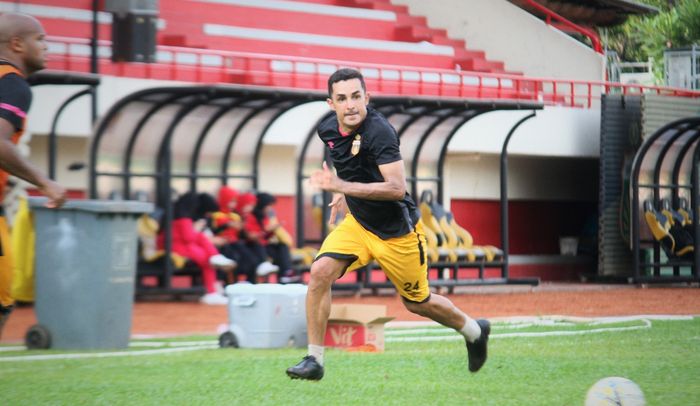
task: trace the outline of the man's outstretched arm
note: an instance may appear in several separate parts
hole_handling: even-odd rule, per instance
[[[349,196],[371,200],[382,200],[397,201],[404,198],[406,191],[405,172],[403,160],[399,160],[391,163],[379,165],[378,167],[384,179],[383,182],[366,183],[345,181],[337,177],[327,166],[325,162],[323,164],[323,169],[314,172],[311,176],[311,185],[327,191],[344,194]]]
[[[64,188],[44,175],[19,153],[18,149],[12,142],[11,138],[14,132],[14,127],[10,122],[4,119],[0,118],[0,168],[15,176],[35,185],[41,192],[49,198],[48,207],[57,207],[62,205],[65,200],[65,192]]]

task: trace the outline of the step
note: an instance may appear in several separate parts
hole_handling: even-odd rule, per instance
[[[388,1],[366,0],[350,0],[345,3],[354,3],[354,7],[358,7],[372,9],[376,10],[391,11],[399,13],[408,13],[409,11],[407,6],[401,5],[395,5]],[[353,5],[347,5],[352,7]]]
[[[405,25],[397,24],[395,29],[397,36],[397,40],[399,35],[403,36],[403,38],[410,38],[412,37],[431,42],[433,37],[438,36],[446,37],[448,33],[444,30],[438,29],[434,29],[426,26],[414,25]]]
[[[423,41],[432,42],[432,35],[425,30],[420,30],[421,27],[405,25],[401,26],[396,26],[395,28],[394,39],[400,41],[413,41],[418,42]]]
[[[503,62],[496,62],[488,61],[483,59],[475,58],[465,58],[463,59],[455,59],[455,63],[460,66],[462,70],[471,71],[493,73],[499,73],[504,72],[504,66]]]
[[[431,41],[433,44],[440,45],[444,45],[451,46],[458,49],[466,49],[466,41],[459,39],[452,39],[445,35],[434,35]]]
[[[177,34],[170,34],[168,35],[164,35],[159,39],[158,43],[162,45],[182,47],[187,47],[187,40],[185,35]]]
[[[486,56],[484,51],[476,50],[472,50],[461,48],[455,50],[455,57],[454,55],[455,60],[468,59],[479,59],[486,60]]]
[[[407,14],[396,14],[396,26],[428,26],[427,18],[422,16],[415,16]]]
[[[236,6],[223,4],[201,3],[207,7],[203,7],[194,14],[183,6],[189,4],[180,0],[167,0],[169,7],[161,9],[161,18],[166,21],[166,26],[163,31],[164,34],[184,34],[188,36],[196,35],[202,32],[202,27],[206,24],[215,24],[259,30],[270,30],[304,34],[337,36],[342,35],[359,38],[383,40],[392,40],[394,33],[395,21],[378,18],[362,18],[343,15],[341,7],[332,7],[325,5],[328,9],[339,11],[341,14],[326,15],[305,7],[297,11],[285,11],[267,8]],[[357,26],[358,22],[363,29],[357,29],[350,33],[338,33],[339,27],[346,27]],[[290,3],[278,1],[278,3]]]

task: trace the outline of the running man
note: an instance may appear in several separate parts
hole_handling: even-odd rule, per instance
[[[32,96],[30,88],[25,79],[28,75],[45,68],[45,54],[47,47],[44,41],[45,32],[39,21],[28,15],[16,13],[0,13],[0,204],[3,199],[5,186],[9,173],[35,185],[41,193],[49,198],[48,207],[59,207],[65,201],[65,189],[37,170],[26,158],[21,155],[15,145],[25,129],[25,118],[30,106]],[[13,264],[10,249],[10,240],[8,227],[3,213],[0,212],[0,337],[2,333],[2,328],[13,307],[14,301],[11,295]]]
[[[405,306],[410,311],[456,330],[465,337],[468,354],[468,367],[471,372],[477,372],[486,361],[490,323],[486,320],[474,320],[462,312],[447,298],[430,292],[427,272],[426,243],[419,212],[407,191],[403,164],[396,131],[381,113],[367,106],[370,99],[362,76],[357,70],[341,69],[331,75],[328,81],[328,104],[335,113],[320,123],[317,132],[328,149],[336,170],[337,176],[323,162],[323,169],[313,173],[310,180],[313,186],[335,193],[331,203],[330,223],[334,222],[338,209],[347,207],[349,212],[341,223],[327,236],[312,266],[306,301],[308,344],[308,355],[297,365],[286,370],[291,379],[320,380],[324,375],[324,338],[331,305],[331,284],[346,272],[355,270],[376,260],[401,295]]]

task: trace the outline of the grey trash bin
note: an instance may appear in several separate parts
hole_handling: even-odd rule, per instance
[[[35,311],[39,324],[30,328],[26,335],[26,343],[29,348],[91,349],[127,348],[130,336],[133,304],[135,271],[137,259],[137,230],[136,221],[141,214],[154,211],[151,203],[129,201],[70,200],[59,209],[45,208],[46,198],[29,198],[29,204],[34,216],[34,226],[36,233],[35,258]]]

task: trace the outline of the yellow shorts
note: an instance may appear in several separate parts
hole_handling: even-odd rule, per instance
[[[4,307],[12,305],[14,301],[11,295],[13,268],[13,263],[11,253],[11,241],[8,226],[5,217],[0,216],[0,246],[1,250],[0,261],[0,304]]]
[[[430,298],[427,269],[426,242],[422,224],[419,220],[414,231],[403,236],[383,240],[360,225],[352,215],[348,214],[340,224],[326,237],[316,258],[327,256],[332,258],[352,261],[346,271],[353,271],[369,264],[374,258],[401,295],[407,301],[423,303]]]

